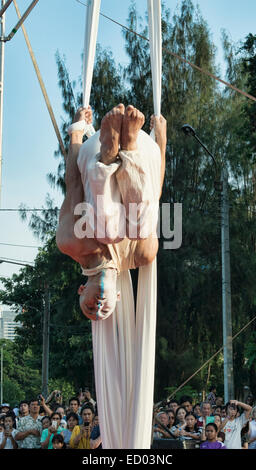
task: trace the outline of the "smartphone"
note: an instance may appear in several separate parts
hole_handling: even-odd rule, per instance
[[[57,428],[57,421],[55,420],[52,421],[52,425],[56,430]]]
[[[91,424],[88,422],[84,422],[84,426],[87,427]]]

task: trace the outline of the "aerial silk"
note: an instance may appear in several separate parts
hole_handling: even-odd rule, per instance
[[[149,449],[151,444],[155,357],[156,307],[157,277],[156,258],[152,264],[139,268],[136,311],[135,311],[133,288],[129,270],[121,272],[117,279],[117,288],[121,293],[121,299],[112,315],[101,321],[92,321],[93,351],[97,404],[103,449]],[[150,47],[154,103],[154,113],[159,116],[161,104],[161,15],[160,0],[148,0]],[[84,106],[89,104],[93,64],[95,52],[100,1],[89,2],[87,13],[85,43],[89,45],[84,56]]]

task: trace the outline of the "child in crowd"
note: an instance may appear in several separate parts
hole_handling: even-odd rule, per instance
[[[14,415],[10,412],[4,416],[4,428],[2,432],[0,432],[0,449],[17,449],[18,447],[17,443],[15,440],[15,435],[18,431],[15,429],[16,425]]]
[[[188,412],[185,417],[186,425],[183,431],[181,431],[181,438],[186,439],[190,439],[199,440],[200,438],[201,433],[197,426],[197,419],[195,415],[191,412]]]
[[[56,436],[55,434],[52,440],[52,443],[53,449],[64,449],[66,448],[66,444],[65,444],[63,436],[61,434],[57,434]]]
[[[225,445],[220,441],[217,440],[218,429],[216,424],[214,423],[208,423],[205,428],[206,441],[202,442],[200,445],[200,449],[226,449]]]

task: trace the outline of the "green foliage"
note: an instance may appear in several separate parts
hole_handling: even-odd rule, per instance
[[[190,0],[181,0],[173,16],[163,5],[162,26],[163,38],[162,111],[168,122],[168,141],[166,159],[166,175],[161,202],[182,203],[183,213],[183,240],[180,250],[164,250],[161,236],[158,257],[158,307],[155,400],[182,383],[222,346],[222,318],[220,216],[220,194],[214,188],[214,182],[220,178],[219,169],[224,163],[229,171],[230,231],[233,333],[237,332],[255,313],[256,238],[255,209],[255,104],[234,92],[220,87],[217,82],[174,57],[172,52],[213,73],[219,74],[215,62],[215,47],[211,39],[208,27],[200,12]],[[20,306],[24,307],[18,318],[22,324],[16,344],[23,358],[24,351],[31,351],[34,356],[26,358],[26,365],[30,360],[32,370],[40,370],[42,349],[42,315],[44,307],[45,280],[49,284],[51,293],[50,378],[52,385],[67,390],[66,394],[86,384],[93,388],[93,365],[90,323],[83,317],[79,309],[76,291],[82,280],[78,265],[57,251],[54,237],[57,221],[57,211],[49,197],[46,202],[46,210],[41,217],[34,213],[29,222],[30,228],[46,244],[37,256],[35,270],[24,268],[10,279],[2,280],[4,288],[0,293],[0,301],[13,302],[18,311]],[[91,99],[96,129],[106,111],[119,102],[132,103],[143,111],[146,118],[145,131],[149,130],[149,118],[153,111],[151,74],[148,42],[124,30],[129,64],[123,69],[115,64],[112,53],[98,47],[95,66]],[[256,96],[256,37],[251,34],[247,38],[243,47],[238,51],[224,30],[223,46],[227,67],[227,77],[235,86],[245,89]],[[70,78],[65,59],[58,51],[56,55],[59,85],[62,91],[64,113],[62,130],[64,145],[68,147],[67,128],[73,117],[75,109],[82,103],[81,77],[75,82]],[[247,351],[245,346],[250,334],[246,331],[234,341],[234,366],[236,392],[240,392],[248,381],[256,394],[254,359],[246,363],[245,357],[254,358],[253,346]],[[191,392],[205,390],[210,382],[215,382],[219,391],[223,389],[223,361],[220,355],[190,381]],[[54,155],[60,160],[57,172],[48,176],[50,183],[65,193],[65,163],[59,149]],[[218,165],[217,174],[211,159],[196,141],[183,135],[180,127],[188,122],[215,157]],[[128,27],[147,37],[148,33],[133,1],[129,10]],[[179,393],[185,394],[185,386]]]

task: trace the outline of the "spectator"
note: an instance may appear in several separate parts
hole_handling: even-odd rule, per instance
[[[60,434],[55,434],[53,437],[52,441],[53,449],[64,449],[66,448],[66,444],[65,444],[63,436]]]
[[[161,438],[159,439],[165,438],[169,438],[171,437],[169,433],[166,431],[164,429],[161,425],[156,422],[156,423],[153,430],[154,430],[154,438]],[[169,421],[169,416],[167,412],[163,411],[157,413],[156,417],[160,422],[163,426],[168,427]]]
[[[80,403],[79,399],[76,397],[74,397],[69,400],[69,408],[70,412],[73,412],[79,415]],[[79,416],[79,425],[83,423],[81,416]]]
[[[7,413],[11,411],[11,407],[10,407],[9,403],[3,403],[0,408],[0,412],[1,416],[2,414],[6,415]]]
[[[96,448],[96,447],[90,447],[98,444],[97,447],[98,447],[101,443],[101,439],[99,435],[92,441],[97,441],[96,443],[91,441],[90,440],[92,428],[92,424],[94,416],[94,407],[90,404],[88,404],[83,407],[81,411],[81,415],[83,422],[83,424],[74,427],[70,440],[70,447],[76,449],[85,449]]]
[[[63,397],[62,399],[62,392],[59,390],[55,390],[46,398],[45,403],[46,404],[50,404],[51,410],[52,410],[56,411],[57,407],[62,406]]]
[[[61,427],[65,429],[67,426],[67,422],[65,416],[65,411],[63,407],[58,407],[55,411],[61,415]]]
[[[193,408],[193,412],[194,414],[197,418],[197,421],[202,415],[200,405],[200,403],[196,403]]]
[[[15,429],[16,423],[15,419],[12,413],[11,414],[10,412],[5,415],[4,420],[4,429],[0,434],[0,449],[17,449],[18,447],[17,443],[15,440],[15,435],[17,434],[17,430]]]
[[[225,419],[227,415],[226,406],[223,406],[221,412],[221,417],[223,421]]]
[[[63,430],[64,441],[68,449],[70,447],[69,445],[71,436],[74,428],[76,426],[78,426],[79,422],[79,417],[76,413],[72,412],[71,412],[67,415],[66,420],[67,418],[67,428]]]
[[[168,411],[167,409],[167,413],[169,418],[169,422],[167,427],[170,429],[171,429],[171,428],[175,423],[175,415],[174,411],[169,409]]]
[[[169,409],[173,411],[175,414],[176,416],[176,412],[179,406],[178,401],[174,399],[172,401],[171,399],[168,405]]]
[[[20,419],[24,417],[29,415],[29,402],[24,400],[20,402],[19,407],[19,414],[18,419]]]
[[[47,429],[49,428],[51,424],[51,420],[49,416],[46,416],[42,417],[41,424],[42,422],[42,430]]]
[[[101,449],[102,447],[102,443],[100,435],[100,431],[98,415],[95,415],[94,419],[93,420],[93,426],[90,438],[90,448],[93,449]]]
[[[250,442],[249,433],[249,420],[243,428],[242,427],[241,434],[241,441],[242,449],[248,449],[249,447],[249,440]]]
[[[254,407],[252,411],[252,419],[249,424],[249,431],[248,436],[249,434],[249,440],[248,449],[256,449],[256,407]]]
[[[215,414],[214,417],[214,422],[216,425],[218,429],[217,440],[219,440],[224,443],[225,439],[225,433],[221,431],[221,426],[222,422],[221,415],[219,414]]]
[[[246,404],[251,405],[249,406],[253,407],[254,399],[253,395],[249,394],[247,397],[246,402]]]
[[[210,403],[207,401],[205,401],[201,403],[200,407],[201,411],[201,415],[198,420],[197,423],[198,427],[205,427],[206,424],[208,424],[206,418],[211,416],[212,412],[212,408]]]
[[[214,405],[215,407],[216,401],[216,386],[214,385],[210,387],[209,392],[210,392],[207,397],[207,402],[209,402],[213,408]]]
[[[227,403],[226,408],[227,412],[227,416],[223,422],[222,421],[221,427],[225,434],[225,439],[224,443],[227,449],[241,449],[241,431],[243,427],[249,419],[250,414],[252,408],[248,405],[244,403],[240,402],[236,400],[231,400]],[[244,411],[238,418],[237,416],[238,406],[240,406]]]
[[[180,398],[180,406],[184,407],[186,410],[186,412],[192,412],[193,406],[192,404],[193,402],[192,398],[189,396],[185,395]]]
[[[22,441],[19,446],[22,448],[40,448],[40,438],[42,430],[41,418],[39,414],[40,407],[38,399],[32,399],[29,403],[29,415],[26,416],[20,419],[17,426],[18,433],[14,436],[16,441]]]
[[[219,396],[216,397],[215,405],[218,406],[222,407],[223,405],[223,398]]]
[[[221,416],[222,407],[220,406],[216,406],[214,409],[214,413],[213,411],[214,417],[216,415],[220,415]]]
[[[184,429],[186,425],[185,417],[186,415],[186,409],[183,407],[178,407],[177,411],[176,412],[176,422],[174,426],[171,429],[172,434],[177,438],[181,437],[182,436],[182,432]]]
[[[186,439],[192,440],[190,439],[199,440],[200,438],[201,433],[197,425],[197,419],[195,415],[191,412],[187,412],[186,416],[185,417],[186,425],[184,429],[181,433],[181,439],[183,439],[188,440]]]
[[[50,427],[45,429],[42,431],[41,440],[41,445],[42,449],[51,449],[53,448],[52,444],[52,440],[54,436],[54,435],[58,434],[63,433],[64,429],[60,425],[61,420],[61,416],[58,412],[53,412],[51,416],[51,423]]]
[[[221,442],[217,440],[217,437],[218,429],[215,423],[208,423],[205,428],[206,440],[200,444],[200,449],[226,449],[225,445]]]
[[[82,406],[88,403],[91,403],[93,406],[95,411],[96,401],[92,399],[90,391],[86,388],[83,393],[82,389],[80,389],[80,392],[78,397],[79,401]]]

